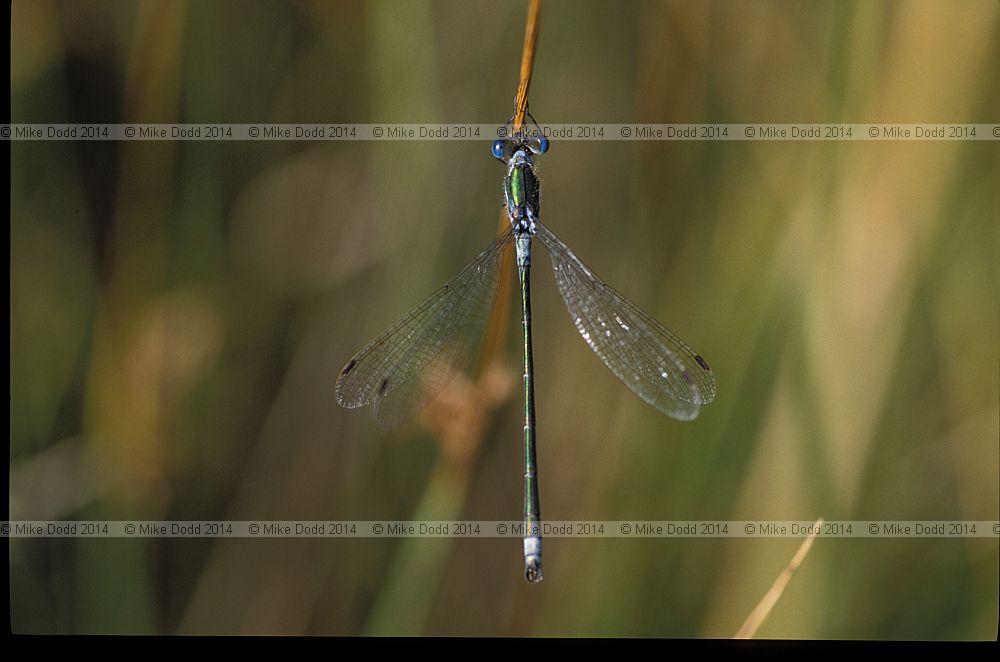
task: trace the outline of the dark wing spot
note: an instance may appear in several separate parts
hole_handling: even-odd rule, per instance
[[[351,359],[348,363],[343,369],[341,373],[343,375],[347,375],[356,365],[358,361]]]
[[[689,372],[685,368],[682,373],[684,378],[688,385],[693,386],[695,383],[693,378]]]
[[[705,359],[699,355],[695,355],[695,359],[700,366],[706,371],[712,371]]]
[[[388,391],[389,385],[389,378],[387,377],[381,382],[379,389],[379,395],[384,397]]]

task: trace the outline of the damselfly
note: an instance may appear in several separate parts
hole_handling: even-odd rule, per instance
[[[558,289],[580,335],[616,377],[644,401],[673,418],[691,421],[716,396],[716,382],[708,363],[687,344],[601,280],[539,219],[539,182],[535,172],[535,157],[548,151],[548,138],[521,131],[492,143],[492,155],[507,166],[503,186],[510,227],[460,273],[401,320],[359,351],[343,368],[336,385],[337,403],[350,409],[371,404],[376,422],[383,427],[396,426],[424,407],[466,363],[493,307],[504,250],[514,243],[520,287],[523,337],[524,442],[525,464],[524,493],[524,539],[525,577],[530,583],[542,580],[541,524],[536,464],[534,381],[531,333],[530,276],[533,238],[539,239],[550,255]]]

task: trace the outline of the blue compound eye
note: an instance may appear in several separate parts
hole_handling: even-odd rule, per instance
[[[543,136],[539,138],[538,149],[538,154],[543,154],[547,152],[549,147],[549,139]]]
[[[495,158],[502,160],[504,156],[505,142],[503,139],[499,139],[493,142],[492,149],[492,153]]]

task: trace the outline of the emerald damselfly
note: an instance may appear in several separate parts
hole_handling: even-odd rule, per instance
[[[492,155],[507,166],[503,186],[509,227],[454,278],[356,354],[344,367],[336,383],[336,399],[348,409],[371,404],[376,422],[387,429],[401,423],[423,408],[467,363],[494,304],[504,251],[513,243],[515,247],[522,311],[524,422],[524,538],[525,578],[534,584],[542,579],[542,532],[537,475],[530,283],[533,239],[537,238],[549,253],[557,286],[576,329],[598,357],[630,390],[659,411],[678,420],[694,420],[703,405],[715,399],[716,381],[708,363],[682,340],[604,282],[540,221],[540,186],[535,171],[535,157],[546,152],[550,143],[543,135],[520,130],[492,143]]]

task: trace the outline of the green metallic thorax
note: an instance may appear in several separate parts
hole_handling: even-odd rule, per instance
[[[526,208],[530,208],[536,218],[539,212],[539,184],[530,164],[525,163],[513,167],[505,181],[505,190],[508,212],[513,221],[519,220],[523,217]]]
[[[523,205],[525,196],[524,193],[524,178],[522,172],[522,167],[518,167],[513,170],[509,183],[508,192],[516,207]]]

